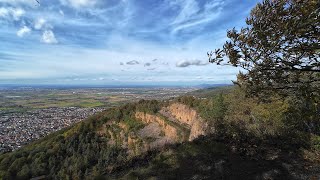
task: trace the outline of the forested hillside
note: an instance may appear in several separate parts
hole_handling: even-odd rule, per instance
[[[280,100],[276,98],[269,102],[261,102],[254,98],[247,98],[241,89],[234,87],[222,94],[220,89],[210,91],[210,96],[206,97],[200,96],[186,96],[161,102],[144,100],[119,107],[110,109],[72,127],[58,132],[11,153],[0,155],[1,178],[6,179],[27,179],[33,177],[42,177],[46,179],[93,179],[99,177],[109,178],[150,177],[164,177],[173,178],[177,177],[190,178],[194,176],[200,178],[249,176],[258,177],[262,176],[296,178],[311,177],[319,173],[320,136],[316,133],[310,133],[305,127],[302,120],[297,118],[302,112],[299,106],[294,99]],[[190,162],[196,163],[191,171]]]

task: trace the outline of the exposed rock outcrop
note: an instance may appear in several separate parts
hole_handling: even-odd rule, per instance
[[[194,122],[191,128],[189,139],[189,141],[191,141],[202,135],[207,135],[208,133],[208,124],[202,119],[200,118],[195,121]]]
[[[208,134],[208,123],[201,118],[197,113],[196,110],[193,109],[186,105],[178,103],[174,103],[169,106],[162,109],[162,114],[170,117],[170,116],[177,120],[180,124],[188,126],[190,129],[189,141],[191,141],[200,136],[200,135],[204,135]]]
[[[162,118],[155,115],[147,114],[149,113],[140,112],[136,112],[135,117],[137,119],[138,119],[147,124],[155,122],[159,124],[162,128],[163,133],[164,131],[165,136],[174,141],[178,141],[178,133],[176,128],[169,124]]]
[[[167,144],[171,144],[189,140],[190,142],[201,135],[207,135],[208,124],[199,116],[195,110],[183,104],[173,103],[167,107],[163,107],[158,114],[151,114],[143,112],[135,112],[134,119],[141,122],[146,125],[134,131],[130,131],[129,125],[123,121],[118,122],[116,121],[110,121],[104,124],[97,132],[99,135],[108,137],[108,144],[119,146],[128,150],[129,155],[138,155],[149,150],[163,147]]]
[[[196,111],[188,106],[183,104],[178,103],[174,103],[167,107],[167,108],[170,113],[179,121],[181,122],[179,123],[184,123],[190,126],[192,126],[197,119],[199,118]]]

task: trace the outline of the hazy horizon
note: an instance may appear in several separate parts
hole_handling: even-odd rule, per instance
[[[136,84],[0,84],[0,89],[3,88],[5,89],[10,88],[8,89],[15,88],[45,88],[43,89],[50,88],[58,88],[56,89],[65,88],[69,89],[76,88],[126,88],[203,88],[220,87],[231,86],[234,84],[140,84],[134,83]]]

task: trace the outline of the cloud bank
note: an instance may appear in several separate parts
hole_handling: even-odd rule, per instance
[[[135,65],[139,64],[139,62],[135,60],[130,61],[126,62],[127,65]]]
[[[185,68],[183,67],[196,66],[204,66],[209,64],[208,62],[204,62],[199,60],[190,60],[192,61],[188,60],[183,60],[181,61],[180,61],[176,63],[176,67]]]

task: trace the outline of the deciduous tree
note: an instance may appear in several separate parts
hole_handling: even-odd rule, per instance
[[[249,95],[264,97],[276,93],[284,96],[293,95],[297,97],[308,99],[314,102],[319,102],[320,90],[320,13],[319,9],[320,5],[320,1],[316,0],[266,0],[258,4],[251,12],[250,16],[246,20],[247,26],[238,31],[234,29],[228,31],[227,35],[229,39],[224,45],[222,49],[218,49],[208,54],[210,62],[220,65],[230,65],[244,68],[245,71],[239,73],[236,83],[243,87]]]

